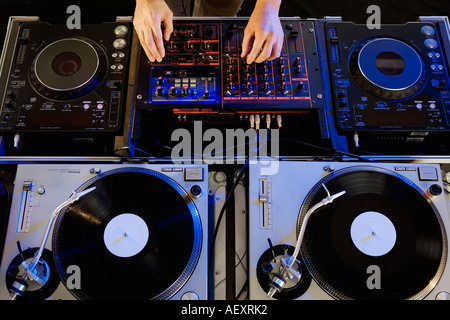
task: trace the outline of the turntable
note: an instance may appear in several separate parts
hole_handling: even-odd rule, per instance
[[[0,299],[9,299],[10,293],[7,289],[18,286],[13,283],[22,277],[25,267],[33,265],[33,258],[42,246],[42,255],[25,284],[25,293],[16,299],[159,299],[207,299],[207,178],[207,166],[119,164],[69,164],[65,165],[53,164],[24,164],[18,166],[4,250],[0,270]],[[78,195],[76,200],[69,204],[64,203],[68,199],[72,199],[72,193]],[[48,241],[44,241],[47,230],[51,230]],[[52,216],[54,223],[49,224]],[[35,275],[36,281],[30,281]]]
[[[269,295],[276,299],[340,299],[371,300],[440,299],[450,292],[450,270],[448,266],[448,240],[450,225],[439,165],[423,164],[353,163],[333,162],[307,162],[279,162],[278,172],[273,175],[261,175],[262,163],[255,163],[250,166],[250,180],[249,263],[251,267],[249,273],[251,299],[267,299]]]

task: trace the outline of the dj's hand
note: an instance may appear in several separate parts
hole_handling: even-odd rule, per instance
[[[162,21],[164,24],[164,38],[168,41],[173,30],[173,14],[172,12],[164,0],[136,0],[136,4],[133,23],[143,48],[146,54],[151,62],[157,61],[160,62],[165,55],[165,51],[163,41],[163,36],[161,26]]]
[[[281,0],[257,0],[255,7],[252,13],[246,28],[244,31],[244,36],[242,44],[242,52],[241,57],[247,57],[247,63],[250,64],[254,62],[260,63],[266,60],[272,60],[280,56],[284,35],[280,20],[278,16]],[[253,39],[253,45],[251,45]]]

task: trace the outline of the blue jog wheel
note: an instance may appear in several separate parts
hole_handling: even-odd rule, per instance
[[[426,76],[426,71],[423,60],[417,51],[413,47],[402,41],[392,38],[374,38],[360,44],[354,50],[350,56],[349,64],[352,75],[357,83],[366,91],[378,97],[387,99],[398,100],[405,99],[414,95],[420,91],[425,84]]]

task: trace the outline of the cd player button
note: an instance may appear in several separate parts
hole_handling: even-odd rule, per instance
[[[431,167],[420,167],[419,170],[419,179],[423,181],[437,181],[438,179],[437,172],[435,168]]]
[[[426,25],[421,28],[421,31],[424,35],[429,36],[434,35],[434,28],[430,26]]]
[[[431,49],[436,49],[438,46],[438,42],[434,39],[426,39],[424,42],[425,46]]]

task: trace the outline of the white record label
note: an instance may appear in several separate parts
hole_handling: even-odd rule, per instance
[[[381,256],[387,254],[394,247],[396,240],[396,230],[392,221],[383,214],[373,211],[367,211],[357,216],[352,223],[350,230],[352,240],[354,245],[363,253],[370,256]]]
[[[119,257],[123,257],[124,258],[133,256],[137,254],[146,246],[149,236],[149,231],[147,225],[143,219],[134,214],[128,213],[124,213],[113,218],[107,225],[104,232],[104,241],[107,248],[111,253]]]

